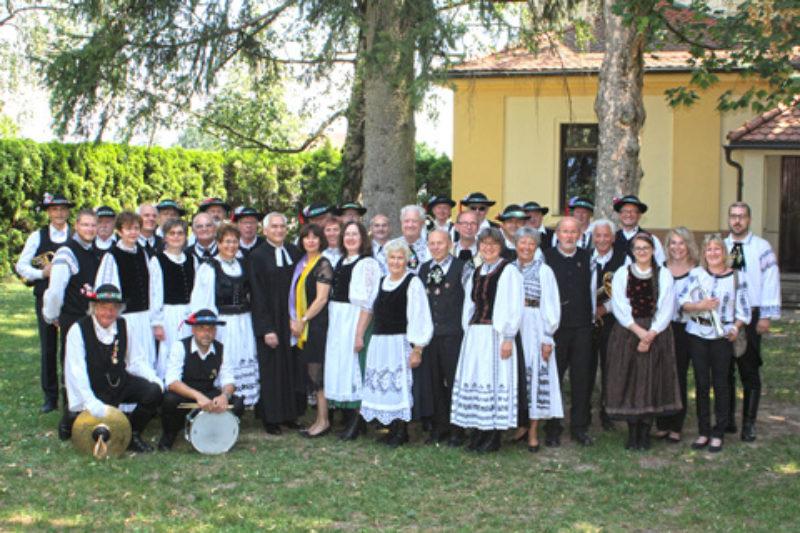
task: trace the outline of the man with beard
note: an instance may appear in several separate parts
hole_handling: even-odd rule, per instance
[[[743,355],[734,359],[736,364],[730,364],[729,386],[730,396],[729,426],[726,431],[735,433],[735,399],[736,391],[734,366],[738,368],[743,388],[744,398],[741,440],[748,442],[756,440],[755,425],[761,392],[760,366],[764,363],[761,356],[761,336],[769,329],[771,320],[780,318],[781,301],[780,278],[776,257],[769,243],[764,239],[754,235],[750,232],[751,211],[749,205],[743,202],[736,202],[729,207],[728,214],[729,235],[725,240],[733,260],[731,267],[741,272],[746,283],[747,294],[751,305],[751,322],[745,327],[747,347]]]
[[[249,257],[249,265],[252,301],[252,321],[256,342],[260,380],[260,400],[256,407],[256,415],[261,419],[267,433],[278,436],[281,432],[280,423],[294,429],[298,428],[297,418],[304,413],[305,397],[299,384],[301,366],[291,349],[291,335],[288,296],[296,263],[301,254],[294,245],[285,242],[288,222],[282,213],[272,212],[264,218],[265,243],[254,250]]]
[[[94,209],[97,216],[97,228],[96,237],[94,243],[94,249],[100,259],[104,253],[113,246],[117,238],[114,232],[115,227],[116,213],[110,206],[101,206]]]

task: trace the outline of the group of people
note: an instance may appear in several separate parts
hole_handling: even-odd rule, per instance
[[[760,394],[760,338],[780,312],[779,267],[768,243],[750,232],[750,207],[738,201],[728,208],[729,236],[706,235],[699,249],[691,230],[681,226],[667,232],[665,245],[638,225],[648,206],[632,194],[614,200],[619,222],[593,218],[594,206],[590,198],[574,197],[553,230],[541,223],[550,209],[535,202],[508,205],[492,222],[485,217],[494,202],[478,191],[463,198],[455,222],[451,218],[455,200],[434,196],[425,207],[409,204],[400,212],[401,236],[393,238],[388,216],[376,214],[365,224],[366,207],[352,201],[335,207],[316,202],[303,209],[297,241],[287,242],[288,217],[275,211],[266,215],[244,205],[235,209],[217,197],[203,200],[188,229],[184,209],[171,199],[119,213],[106,206],[78,211],[72,228],[67,225],[72,203],[62,195],[46,195],[41,205],[51,222],[28,238],[16,269],[34,287],[42,353],[43,413],[58,408],[58,336],[65,384],[59,435],[68,439],[74,418],[84,409],[101,418],[108,404],[129,412],[133,451],[152,451],[140,433],[160,410],[162,423],[161,450],[171,449],[190,401],[207,411],[252,409],[268,434],[279,435],[288,427],[313,440],[331,433],[334,413],[341,413],[340,441],[356,440],[373,420],[381,430],[377,441],[394,448],[409,441],[408,422],[421,421],[428,444],[444,444],[483,453],[499,450],[504,430],[515,429],[511,441],[526,443],[530,452],[540,451],[540,420],[545,446],[560,446],[564,419],[563,379],[569,374],[569,434],[578,445],[591,446],[592,396],[600,369],[600,425],[610,431],[617,419],[628,423],[627,449],[648,450],[652,436],[680,443],[687,406],[687,376],[690,361],[695,374],[698,434],[691,447],[720,452],[725,432],[735,432],[736,369],[744,389],[741,440],[753,441]],[[306,428],[298,422],[310,404],[316,407],[314,422]],[[710,399],[712,386],[715,400],[712,421]]]

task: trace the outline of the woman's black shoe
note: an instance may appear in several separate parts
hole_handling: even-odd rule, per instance
[[[407,422],[401,420],[397,420],[393,422],[394,432],[392,438],[387,442],[387,446],[391,448],[396,448],[408,442],[409,438],[407,427]]]
[[[486,437],[481,445],[478,450],[478,453],[489,453],[498,451],[500,448],[501,440],[500,431],[496,430],[486,432]]]
[[[277,424],[269,423],[265,423],[264,425],[265,431],[267,434],[274,435],[280,435],[282,434],[282,430],[281,430],[279,425]]]
[[[536,445],[528,445],[528,451],[531,453],[538,453],[540,450],[540,445],[538,444]]]
[[[638,450],[645,451],[651,449],[649,433],[650,433],[651,424],[648,420],[648,422],[640,422],[638,426],[639,428],[639,433],[637,441]]]
[[[361,433],[365,432],[366,426],[365,421],[360,417],[359,412],[353,411],[354,415],[350,421],[349,425],[341,436],[339,440],[343,442],[351,441],[357,439]]]
[[[632,422],[628,421],[628,439],[624,449],[629,450],[635,450],[637,446],[637,434],[638,426],[637,422]]]
[[[476,451],[481,445],[484,439],[484,432],[475,428],[470,436],[470,440],[469,444],[466,449],[469,451]]]

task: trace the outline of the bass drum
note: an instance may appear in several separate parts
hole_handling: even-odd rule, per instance
[[[230,411],[215,413],[194,409],[186,415],[185,437],[196,450],[201,453],[213,455],[225,453],[233,447],[238,439],[239,429],[239,419]]]

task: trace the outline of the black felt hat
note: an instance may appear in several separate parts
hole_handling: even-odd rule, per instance
[[[217,326],[226,324],[226,322],[219,320],[216,314],[211,309],[202,309],[191,315],[185,321],[185,323],[191,326],[199,326],[210,325]]]
[[[156,205],[156,210],[160,211],[164,209],[173,209],[178,212],[179,216],[183,216],[186,214],[186,210],[179,205],[178,203],[173,200],[169,199],[163,199],[160,203]]]
[[[81,291],[86,298],[93,302],[125,303],[127,300],[123,297],[119,288],[112,284],[103,284],[95,290],[87,289]]]
[[[623,205],[627,204],[631,204],[636,205],[642,214],[643,214],[647,211],[648,207],[647,205],[640,201],[636,195],[625,195],[627,196],[618,197],[613,200],[613,208],[616,212],[620,212]]]
[[[98,218],[99,217],[115,217],[117,213],[109,206],[103,206],[95,207],[94,210]]]
[[[235,210],[231,218],[232,222],[238,222],[242,218],[248,216],[252,216],[261,221],[264,217],[264,213],[257,212],[254,208],[247,206],[238,206]]]
[[[338,216],[341,216],[344,212],[346,210],[350,209],[355,210],[362,216],[366,213],[367,209],[358,202],[347,202],[335,207],[332,211]]]
[[[587,197],[579,196],[575,196],[568,201],[567,208],[568,213],[573,211],[573,209],[578,208],[584,208],[594,212],[595,207],[593,201]]]
[[[205,212],[209,208],[213,206],[219,206],[224,208],[226,212],[231,212],[232,206],[219,198],[213,197],[211,198],[207,198],[202,201],[198,207],[198,212]]]
[[[496,216],[497,220],[503,221],[511,219],[524,219],[526,220],[530,218],[530,215],[523,210],[523,208],[517,204],[509,204],[504,210],[504,211]]]
[[[524,211],[529,212],[540,211],[542,215],[546,215],[549,211],[549,207],[545,207],[534,201],[531,201],[524,203],[522,207]]]
[[[492,206],[497,202],[488,200],[485,194],[478,192],[474,192],[469,194],[463,199],[459,202],[463,205],[478,204],[489,206]]]
[[[306,224],[313,218],[333,212],[335,208],[333,206],[329,206],[322,202],[313,202],[304,208],[300,214],[299,217],[301,223]]]
[[[62,194],[52,194],[45,192],[43,196],[42,202],[36,206],[38,210],[46,209],[50,207],[57,206],[65,206],[69,208],[75,207],[77,205],[75,203],[71,202]]]
[[[434,196],[430,199],[426,205],[426,209],[429,213],[434,206],[441,204],[448,204],[452,209],[457,203],[450,198],[446,196]]]

